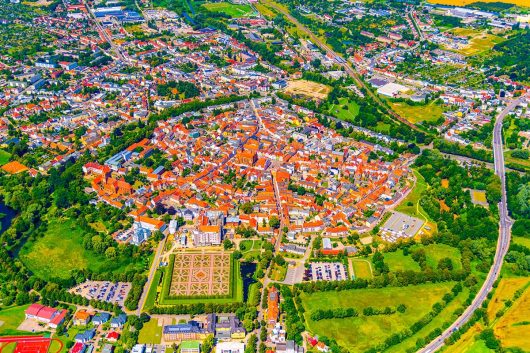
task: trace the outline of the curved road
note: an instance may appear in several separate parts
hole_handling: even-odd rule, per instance
[[[508,249],[510,241],[512,221],[508,215],[506,188],[504,159],[503,152],[502,125],[504,117],[520,103],[524,100],[523,96],[518,99],[512,100],[502,111],[497,117],[493,132],[493,147],[495,172],[499,177],[501,181],[501,191],[502,195],[499,204],[499,235],[496,252],[493,264],[480,290],[471,304],[455,322],[439,336],[418,352],[425,353],[430,353],[436,351],[444,345],[444,341],[469,320],[477,309],[480,308],[498,277],[501,269],[504,257]]]

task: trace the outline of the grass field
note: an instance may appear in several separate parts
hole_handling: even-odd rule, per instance
[[[461,255],[460,250],[456,248],[445,244],[431,244],[423,247],[425,251],[427,260],[427,265],[436,270],[439,260],[446,257],[451,259],[453,264],[454,268],[458,270],[462,268],[461,261]]]
[[[0,166],[5,164],[10,161],[9,160],[11,156],[11,154],[3,150],[0,150]]]
[[[515,244],[522,245],[528,248],[530,248],[530,238],[514,236],[513,238],[512,236],[512,242]]]
[[[13,353],[15,350],[17,343],[15,342],[10,342],[6,344],[5,343],[1,344],[0,347],[2,353]]]
[[[59,278],[68,278],[72,270],[90,269],[95,272],[102,272],[111,271],[120,272],[130,269],[139,269],[143,270],[143,263],[134,259],[125,258],[119,259],[108,259],[103,256],[87,250],[83,248],[83,231],[72,219],[53,219],[49,221],[48,228],[45,235],[32,242],[27,242],[23,247],[20,253],[20,257],[23,263],[36,275],[44,279]]]
[[[312,333],[333,338],[341,345],[353,352],[362,352],[383,341],[392,334],[408,328],[431,310],[432,305],[441,299],[443,295],[449,292],[454,282],[402,287],[389,287],[380,289],[342,290],[338,296],[336,292],[318,292],[311,294],[302,293],[301,297],[305,312],[308,330]],[[353,307],[360,311],[367,306],[383,307],[404,304],[408,307],[404,314],[397,313],[392,315],[338,319],[315,321],[310,320],[311,311],[321,306],[324,302],[328,308]]]
[[[306,80],[296,80],[292,81],[289,81],[285,89],[285,93],[293,95],[302,95],[314,99],[319,99],[321,100],[326,99],[331,89],[329,86],[315,82]]]
[[[455,28],[449,31],[456,35],[468,37],[469,41],[468,45],[460,48],[455,51],[459,53],[468,56],[476,55],[490,50],[494,47],[493,46],[504,41],[504,38],[495,35],[489,34],[484,31],[477,30],[466,28]]]
[[[255,13],[250,5],[246,4],[233,4],[226,2],[219,2],[217,3],[204,3],[202,6],[208,10],[214,12],[220,12],[225,14],[233,18],[248,17],[254,16]]]
[[[371,264],[369,260],[359,259],[350,258],[349,260],[351,263],[353,270],[353,275],[357,278],[369,279],[373,278]]]
[[[447,353],[479,353],[494,352],[489,350],[479,351],[481,343],[483,346],[484,342],[482,341],[477,341],[477,335],[481,332],[483,328],[481,324],[477,323],[464,333],[456,343],[452,345],[447,346],[444,352]]]
[[[476,0],[427,0],[427,2],[434,4],[448,5],[459,6],[463,6],[468,5],[475,2],[479,2]],[[498,2],[512,4],[519,6],[527,7],[530,6],[530,3],[526,0],[479,0],[482,2]]]
[[[408,338],[401,343],[390,348],[387,352],[396,353],[406,352],[415,347],[416,347],[416,341],[421,338],[424,338],[434,330],[443,326],[444,322],[449,321],[454,321],[458,317],[453,313],[462,306],[469,294],[467,287],[462,292],[457,295],[454,300],[449,303],[432,321],[421,329],[414,335]]]
[[[411,256],[403,254],[403,250],[400,249],[394,252],[384,253],[384,261],[389,267],[390,271],[394,272],[397,271],[403,271],[407,270],[416,271],[421,271],[419,264],[413,260]]]
[[[355,102],[351,102],[345,98],[339,98],[339,105],[334,105],[336,104],[331,105],[329,110],[329,114],[334,116],[339,119],[346,121],[352,122],[359,113],[359,105]],[[345,106],[348,109],[344,109]]]
[[[415,124],[422,121],[427,121],[432,122],[437,120],[442,116],[443,110],[442,106],[438,104],[433,101],[425,105],[417,105],[419,106],[410,105],[405,102],[393,102],[389,100],[388,102],[391,107],[395,112],[404,117],[410,122]]]
[[[256,3],[255,6],[258,11],[265,17],[271,19],[275,17],[275,12],[268,7],[260,3]]]
[[[158,326],[158,319],[151,318],[149,322],[145,323],[142,329],[139,333],[138,340],[138,344],[160,344],[162,336],[162,326]]]
[[[17,330],[17,328],[24,319],[25,317],[24,311],[26,310],[29,305],[25,305],[21,306],[17,306],[6,308],[2,308],[0,311],[0,336],[11,335],[19,335],[23,332]]]
[[[512,156],[513,151],[507,151],[503,154],[505,155],[505,159],[507,164],[515,164],[522,168],[524,168],[526,171],[530,171],[530,159],[527,160],[525,159],[516,158]]]

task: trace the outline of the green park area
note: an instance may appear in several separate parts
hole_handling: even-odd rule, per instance
[[[148,322],[144,324],[143,328],[139,331],[138,342],[140,344],[160,344],[162,336],[162,326],[158,326],[158,319],[151,318]]]
[[[355,118],[359,113],[359,105],[355,101],[351,101],[346,98],[339,98],[339,104],[332,104],[329,109],[329,114],[334,116],[339,119],[350,122],[353,122]]]
[[[113,259],[107,258],[83,247],[83,230],[76,224],[75,220],[54,218],[49,220],[47,230],[44,236],[40,237],[35,240],[26,242],[20,252],[20,257],[22,261],[34,274],[43,279],[62,278],[68,278],[73,270],[89,269],[95,272],[100,273],[110,271],[117,273],[135,269],[143,270],[144,266],[143,262],[130,258],[119,256]]]
[[[390,272],[401,271],[421,271],[419,264],[409,255],[404,255],[403,250],[400,249],[394,252],[389,252],[384,254],[384,262],[388,265]]]
[[[251,6],[247,4],[234,4],[226,2],[218,2],[216,3],[205,3],[201,5],[209,11],[214,12],[218,12],[223,13],[233,18],[248,17],[255,15],[255,13]]]
[[[390,106],[396,113],[405,118],[412,123],[416,124],[422,121],[434,122],[435,121],[442,117],[443,111],[443,107],[435,101],[432,101],[427,104],[412,105],[406,102],[396,102],[388,101]]]
[[[262,250],[263,241],[261,240],[242,240],[239,245],[239,248],[246,262],[247,261],[252,261],[258,258],[258,257]]]
[[[442,297],[452,289],[454,281],[434,284],[427,284],[404,287],[389,287],[378,289],[369,289],[347,290],[341,291],[339,296],[335,291],[316,292],[311,294],[302,293],[301,297],[308,329],[310,333],[335,339],[338,344],[353,352],[362,352],[382,342],[391,335],[408,329],[427,314],[435,303],[441,301]],[[320,308],[324,302],[328,308],[353,308],[362,313],[364,308],[374,306],[379,308],[390,307],[396,307],[401,304],[406,305],[406,311],[402,313],[398,312],[388,315],[363,316],[343,318],[325,319],[318,321],[311,320],[311,312],[316,308]],[[356,334],[344,334],[348,332]]]
[[[11,154],[3,150],[0,150],[0,166],[5,164],[10,161],[9,160],[11,156]]]
[[[27,332],[22,332],[17,330],[18,327],[22,322],[25,318],[25,311],[29,305],[24,305],[22,306],[14,306],[6,308],[1,308],[0,313],[0,336],[10,335],[14,335],[27,334]]]

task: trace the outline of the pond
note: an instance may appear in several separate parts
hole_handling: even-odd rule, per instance
[[[248,299],[249,286],[257,281],[253,278],[254,273],[256,270],[257,264],[250,262],[242,262],[240,265],[240,272],[242,277],[243,283],[243,296],[245,303]]]
[[[10,208],[5,205],[4,203],[0,202],[0,234],[1,234],[10,227],[14,217],[16,216],[16,212]]]

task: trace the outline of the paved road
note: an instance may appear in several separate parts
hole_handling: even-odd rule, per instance
[[[295,25],[302,31],[309,36],[312,42],[334,58],[337,64],[342,67],[349,76],[353,78],[357,86],[366,90],[367,94],[378,104],[379,104],[383,111],[389,114],[393,118],[417,131],[421,131],[418,127],[388,108],[379,97],[378,95],[374,94],[370,88],[366,86],[356,71],[349,62],[345,60],[330,47],[316,36],[306,27],[302,24],[287,11],[281,7],[273,3],[270,3],[266,1],[261,1],[266,5],[271,7],[285,16],[289,21]]]
[[[504,117],[518,105],[524,98],[522,97],[510,102],[497,117],[493,132],[493,141],[495,172],[499,177],[501,181],[501,189],[502,195],[499,204],[499,235],[496,252],[493,264],[482,287],[469,307],[464,312],[451,326],[419,352],[424,353],[428,353],[436,351],[444,345],[444,341],[448,338],[471,318],[476,309],[480,308],[498,277],[501,269],[504,257],[508,249],[510,243],[512,222],[508,214],[506,190],[505,175],[505,169],[503,152],[502,125]]]

